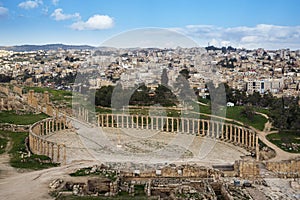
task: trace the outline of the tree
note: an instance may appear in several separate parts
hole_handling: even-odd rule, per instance
[[[182,69],[179,73],[181,75],[187,80],[190,78],[190,74],[189,76],[190,71],[186,68]]]
[[[244,116],[251,121],[253,121],[255,113],[252,105],[247,105],[245,106],[244,106],[240,113],[243,117]]]
[[[252,104],[254,106],[258,106],[260,101],[261,101],[261,94],[260,96],[259,92],[254,91],[252,95],[249,95],[248,100],[247,98],[248,103]]]
[[[102,87],[96,91],[95,96],[95,104],[96,106],[111,107],[111,100],[112,94],[114,87],[112,86],[105,86],[103,87]]]
[[[130,103],[132,105],[142,105],[147,106],[145,105],[150,105],[151,100],[149,96],[149,94],[150,88],[146,87],[145,84],[143,84],[137,88],[131,96],[129,104]]]
[[[163,85],[159,85],[156,89],[155,91],[154,104],[159,104],[163,106],[173,106],[177,104],[177,99],[175,95],[174,95],[170,89]]]
[[[12,79],[13,78],[4,74],[0,74],[0,82],[5,83],[10,82]]]

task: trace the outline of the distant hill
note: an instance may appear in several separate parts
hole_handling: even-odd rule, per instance
[[[73,49],[78,49],[82,50],[89,49],[95,49],[96,47],[85,45],[73,45],[55,44],[48,44],[44,45],[29,45],[11,46],[0,46],[1,51],[2,50],[15,51],[20,52],[29,51],[46,50],[53,50],[62,49],[66,50]]]

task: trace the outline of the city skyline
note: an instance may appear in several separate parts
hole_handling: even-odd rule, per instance
[[[300,36],[299,13],[297,9],[300,3],[294,0],[284,1],[231,1],[216,1],[210,2],[193,0],[188,2],[178,0],[174,1],[129,1],[125,3],[121,1],[85,1],[75,0],[71,3],[64,0],[20,0],[18,1],[0,1],[0,11],[1,35],[0,46],[6,46],[28,44],[48,44],[53,43],[76,44],[83,44],[95,46],[100,46],[107,40],[121,33],[135,29],[139,29],[151,27],[173,30],[183,34],[195,41],[201,46],[211,45],[218,46],[231,46],[252,49],[258,48],[273,49],[287,48],[294,49],[300,49]]]

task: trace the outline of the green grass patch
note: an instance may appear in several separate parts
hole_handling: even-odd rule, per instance
[[[0,114],[0,123],[6,123],[22,125],[29,125],[46,118],[48,117],[47,115],[43,113],[37,114],[32,113],[16,114],[16,112],[14,111],[1,111]]]
[[[267,135],[267,139],[274,144],[283,150],[288,152],[295,153],[300,153],[300,131],[282,131],[280,132]]]
[[[95,108],[95,112],[103,114],[113,113],[112,112],[111,108],[100,107],[98,106],[96,107]]]
[[[269,116],[270,112],[270,110],[265,108],[262,108],[254,107],[254,110],[257,112],[265,114]]]
[[[7,147],[8,139],[6,138],[0,137],[0,154],[3,154],[5,151],[6,145]]]
[[[205,104],[209,104],[210,102],[210,100],[205,98],[198,98],[198,101]]]
[[[43,92],[48,91],[50,96],[50,100],[53,101],[60,101],[58,102],[64,101],[70,103],[72,102],[72,91],[61,90],[57,90],[49,88],[35,87],[25,87],[25,91],[28,92],[30,90],[34,90],[35,93],[45,93]]]
[[[25,142],[25,138],[28,137],[28,133],[16,132],[0,131],[0,136],[8,138],[10,138],[12,142],[12,147],[8,153],[11,155],[10,163],[12,167],[18,168],[31,169],[36,170],[43,169],[51,167],[58,166],[58,164],[56,163],[51,163],[51,159],[49,157],[41,155],[31,155],[29,158],[26,149]]]
[[[251,126],[259,130],[263,130],[264,128],[264,126],[267,121],[267,119],[261,115],[255,114],[252,120],[249,119],[241,114],[241,112],[244,107],[242,106],[235,106],[233,107],[227,107],[226,113],[226,117],[232,119],[239,121],[243,123],[247,126]]]

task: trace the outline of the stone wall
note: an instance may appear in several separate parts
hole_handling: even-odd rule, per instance
[[[23,89],[21,87],[15,86],[13,88],[13,92],[14,92],[21,96],[23,95]]]
[[[221,176],[223,176],[223,173],[218,170],[216,170],[196,165],[186,165],[182,166],[168,166],[161,169],[150,171],[136,172],[138,171],[128,172],[123,172],[121,173],[123,177],[130,178],[130,177],[149,178],[161,177],[170,178],[181,178],[185,177],[196,178],[214,178],[218,179]]]
[[[17,132],[29,132],[29,129],[31,125],[20,125],[5,123],[0,123],[0,130],[8,131]]]
[[[53,142],[47,140],[47,135],[57,131],[64,130],[69,128],[66,119],[66,117],[61,117],[57,118],[49,118],[38,122],[31,126],[29,130],[29,145],[30,149],[34,154],[45,155],[51,158],[52,161],[58,163],[66,164],[66,145]]]
[[[3,93],[8,96],[9,94],[9,87],[7,86],[1,85],[0,88],[0,92]]]
[[[260,176],[260,173],[259,162],[246,160],[238,160],[240,161],[236,161],[234,167],[237,175],[242,178],[250,179],[254,179]]]
[[[271,171],[275,173],[280,177],[284,178],[299,177],[300,175],[300,158],[295,159],[277,162],[266,162],[266,168]]]

